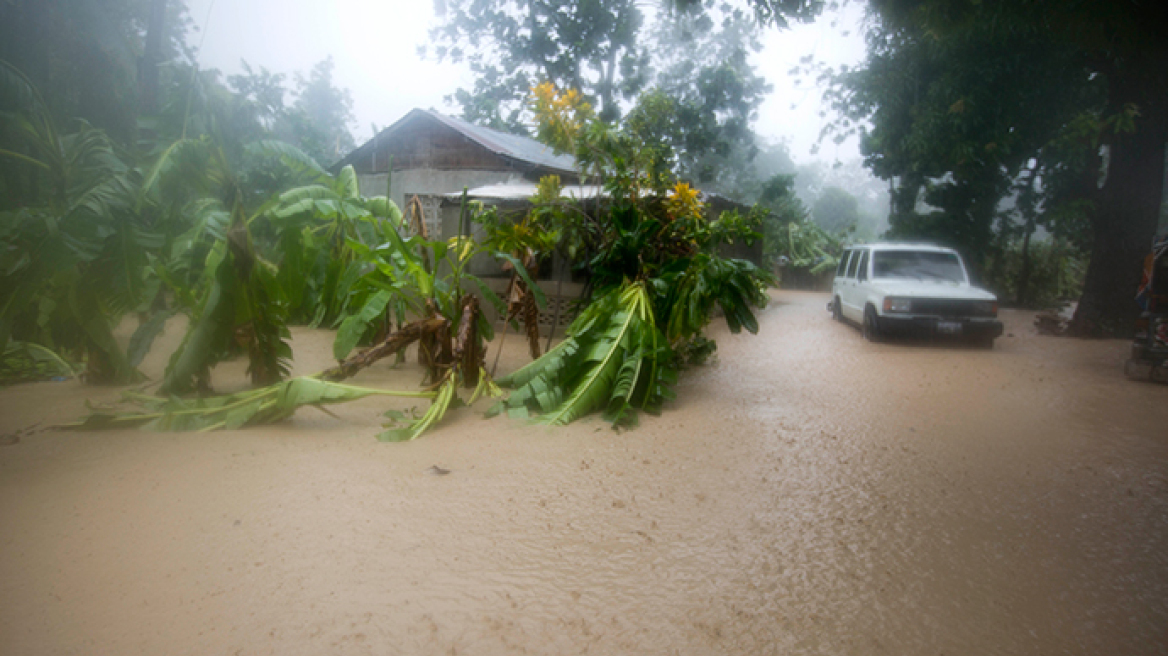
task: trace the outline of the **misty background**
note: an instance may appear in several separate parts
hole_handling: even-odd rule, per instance
[[[201,68],[217,69],[226,77],[262,69],[284,76],[286,85],[294,89],[297,76],[307,77],[314,66],[332,58],[332,84],[350,95],[352,120],[346,127],[358,146],[414,108],[432,108],[453,116],[461,113],[451,97],[459,88],[473,88],[476,78],[466,63],[439,62],[432,54],[431,29],[440,22],[431,2],[335,0],[329,2],[260,0],[225,2],[221,0],[188,0],[193,31],[187,36]],[[808,64],[820,69],[856,65],[864,59],[863,4],[848,3],[826,10],[811,24],[792,23],[788,30],[758,29],[761,51],[750,54],[750,65],[774,88],[761,102],[754,125],[759,151],[750,163],[761,180],[775,174],[795,174],[793,190],[816,222],[834,232],[856,225],[855,239],[873,239],[887,228],[888,204],[887,186],[862,166],[858,140],[853,136],[836,143],[830,135],[821,139],[821,133],[836,116],[822,99],[822,90]],[[650,22],[659,21],[655,4],[640,7]],[[430,56],[422,57],[420,48],[430,48]]]

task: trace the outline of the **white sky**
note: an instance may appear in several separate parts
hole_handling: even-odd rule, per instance
[[[458,110],[445,104],[443,98],[461,86],[469,89],[474,81],[464,68],[418,58],[416,46],[425,43],[434,20],[432,0],[188,0],[191,15],[200,29],[191,40],[201,46],[200,65],[230,74],[240,72],[240,61],[279,73],[306,72],[316,63],[332,54],[336,65],[335,84],[351,91],[357,121],[353,133],[359,144],[371,137],[371,123],[384,129],[415,107],[432,108],[454,115]],[[808,53],[830,66],[861,61],[865,44],[857,27],[864,10],[855,2],[836,14],[823,16],[818,22],[781,32],[770,28],[765,36],[766,49],[757,56],[756,65],[776,90],[764,105],[756,129],[762,136],[788,140],[797,163],[811,160],[810,150],[827,119],[817,116],[822,109],[819,89],[796,85],[788,73]],[[837,146],[825,140],[818,158],[833,161],[859,157],[855,140]]]

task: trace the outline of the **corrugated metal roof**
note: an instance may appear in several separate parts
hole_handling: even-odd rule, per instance
[[[332,168],[337,170],[366,156],[376,145],[412,120],[421,117],[437,121],[497,155],[532,167],[549,169],[556,172],[572,175],[576,174],[574,157],[567,155],[557,155],[547,146],[529,138],[474,125],[463,120],[445,115],[433,110],[414,109],[398,121],[350,153]]]
[[[472,124],[457,118],[445,115],[433,110],[421,110],[491,151],[502,156],[539,166],[560,170],[571,173],[575,171],[575,158],[569,155],[558,155],[551,149],[545,145],[527,137],[511,134]]]

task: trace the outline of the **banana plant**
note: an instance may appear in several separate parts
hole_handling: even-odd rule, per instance
[[[346,165],[335,178],[323,172],[312,183],[296,187],[280,194],[272,207],[255,221],[257,231],[267,230],[273,234],[274,249],[280,254],[280,284],[287,294],[291,320],[312,325],[336,326],[349,307],[363,302],[363,298],[353,298],[354,286],[358,279],[369,271],[370,266],[349,244],[353,242],[368,246],[386,242],[389,232],[401,229],[402,213],[393,201],[383,196],[371,198],[361,196],[354,168]]]
[[[210,238],[212,244],[204,262],[199,290],[190,309],[191,322],[180,347],[171,357],[161,389],[164,393],[173,394],[210,390],[210,370],[218,361],[243,350],[249,358],[248,372],[254,385],[268,385],[286,377],[291,356],[286,323],[286,301],[277,279],[277,267],[257,254],[250,228],[251,219],[267,209],[268,203],[249,213],[238,174],[223,147],[210,137],[177,141],[163,153],[143,185],[148,193],[177,177],[203,193],[199,203],[204,219],[194,227],[206,231],[186,238],[191,244]],[[176,285],[175,294],[190,293]],[[163,271],[163,280],[173,279]]]
[[[774,247],[777,254],[786,257],[790,267],[806,270],[815,275],[833,269],[837,266],[840,249],[840,237],[833,236],[811,221],[804,219],[790,222],[785,229],[778,232],[778,239]]]
[[[151,259],[162,246],[162,238],[137,210],[136,197],[140,176],[104,133],[78,119],[67,133],[59,128],[34,85],[20,71],[0,61],[0,118],[5,139],[0,145],[0,166],[4,166],[8,200],[16,204],[0,211],[0,267],[5,271],[5,283],[0,292],[0,350],[12,337],[84,358],[86,380],[96,383],[123,383],[139,379],[135,360],[114,340],[112,330],[124,314],[138,309],[151,290],[148,274]]]
[[[664,401],[674,397],[670,387],[677,379],[677,367],[666,339],[657,326],[648,287],[643,282],[628,282],[598,298],[568,328],[566,339],[542,357],[498,381],[501,386],[514,388],[509,397],[492,408],[491,415],[507,410],[512,417],[526,417],[533,412],[538,413],[538,421],[553,425],[565,425],[593,411],[601,410],[605,419],[616,424],[635,425],[638,409],[657,413]]]
[[[485,231],[484,246],[488,249],[511,256],[505,266],[512,271],[507,293],[507,310],[504,317],[504,339],[507,329],[516,318],[522,320],[531,356],[534,360],[541,355],[539,324],[539,288],[529,286],[510,261],[521,262],[529,277],[537,275],[539,259],[550,255],[556,248],[561,235],[550,226],[560,222],[562,212],[558,205],[562,187],[558,176],[550,175],[540,179],[536,194],[531,199],[531,210],[525,213],[517,220],[502,220],[496,207],[479,213],[474,219]]]
[[[697,191],[679,180],[669,189],[666,173],[643,165],[648,158],[635,139],[612,128],[585,120],[571,136],[581,164],[604,181],[608,199],[590,208],[584,219],[595,239],[588,264],[595,299],[570,326],[566,339],[539,359],[498,381],[515,391],[492,410],[522,416],[537,412],[539,421],[561,425],[598,410],[613,424],[634,424],[639,410],[656,412],[671,395],[669,388],[688,359],[711,353],[715,345],[701,333],[720,308],[732,332],[758,332],[754,308],[766,305],[765,287],[773,278],[749,262],[716,256],[717,246],[733,239],[757,240],[757,217],[743,218],[729,212],[711,221]],[[536,103],[537,118],[545,122],[549,119]]]

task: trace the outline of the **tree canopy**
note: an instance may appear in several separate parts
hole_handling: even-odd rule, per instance
[[[660,163],[689,179],[710,182],[727,171],[729,163],[747,161],[757,152],[752,124],[770,86],[752,67],[749,57],[761,49],[760,31],[767,22],[785,26],[787,20],[810,20],[823,5],[818,1],[798,0],[747,5],[709,0],[676,3],[647,13],[630,0],[453,0],[441,4],[440,25],[430,33],[435,45],[424,53],[442,60],[467,61],[476,79],[473,89],[459,89],[453,96],[467,120],[499,129],[526,134],[531,117],[525,113],[525,100],[531,89],[542,83],[579,91],[603,121],[614,125],[623,118],[630,129],[658,150]]]
[[[893,182],[892,235],[936,239],[962,248],[982,268],[994,268],[1009,240],[1044,225],[1058,235],[1091,243],[1091,264],[1075,323],[1085,333],[1129,332],[1136,306],[1129,300],[1138,280],[1139,262],[1155,229],[1162,194],[1165,135],[1168,131],[1168,86],[1166,82],[1165,9],[1159,4],[1084,2],[965,3],[948,0],[874,0],[867,59],[859,69],[839,71],[831,97],[844,115],[842,129],[861,131],[866,164],[880,177]],[[1085,241],[1081,226],[1091,226]]]

